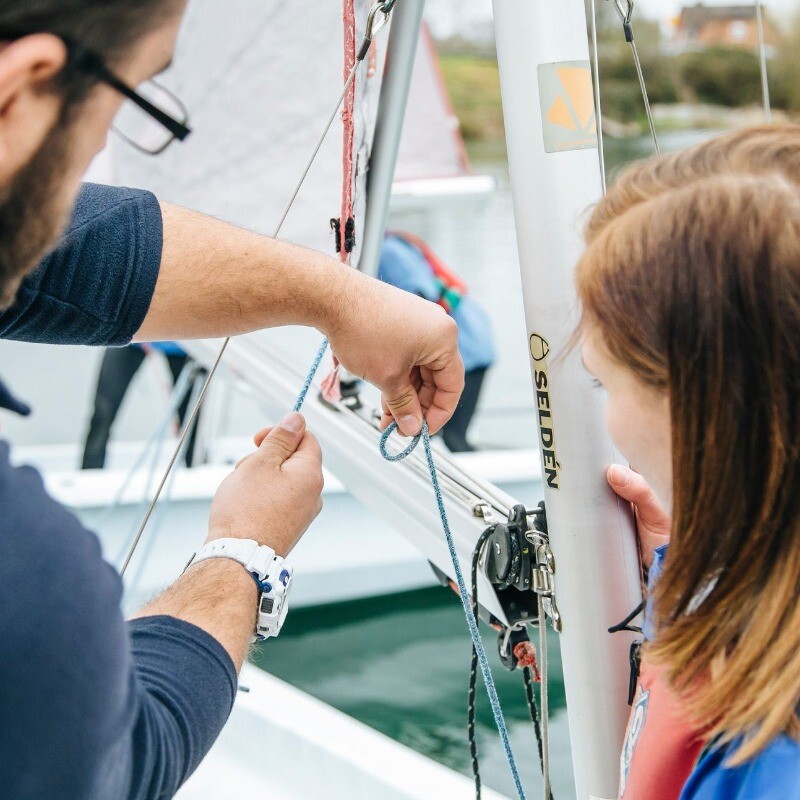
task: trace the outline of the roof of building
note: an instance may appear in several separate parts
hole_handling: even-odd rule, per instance
[[[756,18],[756,11],[754,3],[719,6],[707,6],[701,3],[691,6],[685,6],[681,11],[679,25],[686,27],[696,28],[709,21],[716,20],[730,21]]]

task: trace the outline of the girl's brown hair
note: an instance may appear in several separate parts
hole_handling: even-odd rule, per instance
[[[800,668],[800,126],[757,127],[719,137],[688,150],[640,163],[627,171],[592,212],[586,231],[587,246],[576,271],[584,325],[595,325],[610,355],[651,386],[668,392],[672,425],[673,523],[670,551],[654,597],[658,630],[649,655],[664,665],[697,721],[724,741],[744,737],[731,763],[740,763],[758,752],[781,731],[799,738]]]

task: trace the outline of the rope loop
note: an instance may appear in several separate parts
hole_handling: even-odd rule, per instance
[[[427,439],[428,431],[427,421],[423,418],[422,427],[419,433],[414,437],[406,448],[397,454],[392,454],[388,452],[387,447],[388,440],[398,428],[397,422],[392,422],[381,435],[379,446],[382,457],[391,462],[395,462],[403,460],[411,454],[425,435]]]

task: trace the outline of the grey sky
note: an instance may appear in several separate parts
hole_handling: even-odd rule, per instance
[[[469,37],[478,29],[484,28],[491,19],[491,0],[427,0],[426,15],[435,35],[445,37],[459,34]],[[684,2],[680,0],[636,0],[637,13],[665,21],[678,14],[683,5],[694,4],[695,0]],[[764,7],[782,22],[788,20],[800,10],[800,0],[765,0]],[[747,4],[747,0],[705,0],[705,5],[723,5],[737,3]]]

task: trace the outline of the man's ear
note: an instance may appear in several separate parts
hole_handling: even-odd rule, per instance
[[[43,91],[47,83],[66,65],[67,51],[64,42],[53,34],[40,33],[29,35],[9,43],[0,50],[0,182],[6,182],[37,150],[57,119],[61,108],[61,99],[54,93]]]

